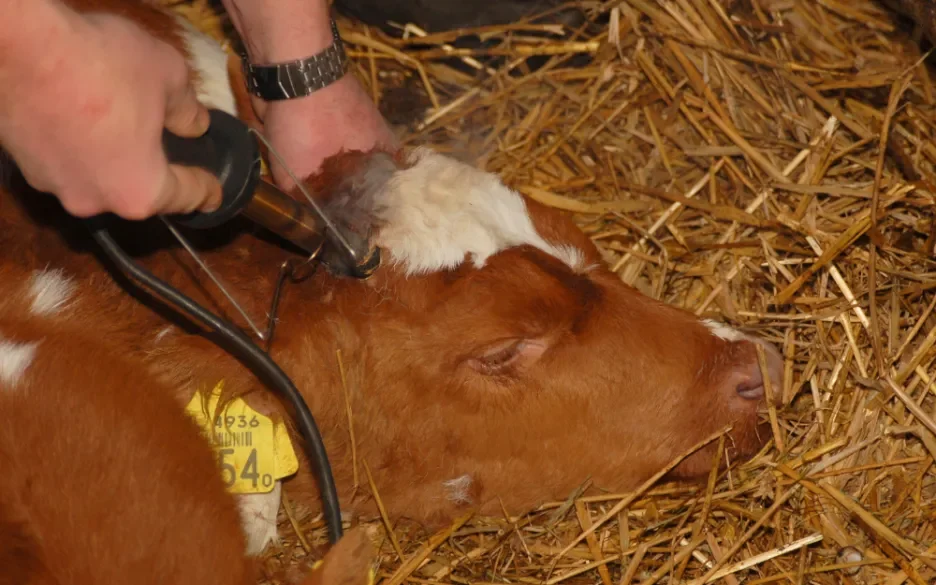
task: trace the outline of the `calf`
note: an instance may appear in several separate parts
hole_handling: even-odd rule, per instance
[[[248,553],[238,505],[222,484],[214,454],[193,420],[180,410],[171,390],[149,373],[144,363],[90,329],[43,318],[62,298],[53,280],[31,280],[28,275],[6,266],[0,274],[0,393],[0,553],[0,585],[82,585],[135,583],[141,585],[253,585],[259,576]],[[368,564],[374,555],[361,531],[347,534],[306,579],[306,585],[319,585],[327,575],[329,583],[366,584]]]
[[[548,499],[564,498],[588,476],[600,488],[630,490],[707,436],[730,424],[729,460],[753,455],[766,441],[763,418],[764,388],[754,346],[764,345],[774,387],[780,387],[781,360],[777,350],[764,341],[639,294],[605,266],[595,245],[563,214],[520,196],[493,175],[424,148],[392,157],[374,153],[345,153],[332,158],[308,184],[333,214],[381,246],[385,264],[367,281],[341,279],[321,270],[283,289],[271,354],[298,385],[322,429],[342,501],[352,511],[374,511],[369,490],[359,489],[366,462],[388,513],[430,523],[443,522],[470,505],[484,512],[521,511]],[[196,389],[224,382],[227,395],[244,397],[256,410],[280,418],[284,408],[238,363],[209,342],[198,328],[135,289],[119,288],[104,271],[82,224],[63,212],[57,202],[14,183],[0,194],[0,267],[25,269],[55,297],[55,310],[42,313],[50,335],[90,329],[111,338],[121,353],[134,356],[184,405]],[[292,255],[257,228],[235,221],[211,232],[187,233],[193,245],[254,317],[268,315],[280,264]],[[201,100],[254,123],[235,61],[191,27],[144,4],[111,0],[70,0],[81,9],[119,9],[188,55]],[[142,264],[199,302],[244,325],[214,288],[199,285],[199,272],[157,220],[116,226],[114,234]],[[245,526],[253,553],[274,538],[280,488],[269,493],[240,496],[241,505],[253,511]],[[312,510],[319,506],[308,464],[299,452],[300,470],[285,482],[294,500]],[[682,461],[669,477],[691,480],[707,473],[716,447],[712,444]],[[132,388],[134,393],[165,392],[163,385]]]

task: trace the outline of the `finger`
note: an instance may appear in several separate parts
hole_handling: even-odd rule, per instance
[[[199,102],[195,91],[189,82],[187,74],[184,80],[171,86],[167,96],[165,126],[169,131],[181,137],[187,137],[194,138],[202,135],[208,130],[210,122],[209,113],[206,107]]]
[[[182,137],[198,137],[206,132],[210,124],[207,108],[199,102],[193,85],[191,72],[182,54],[175,49],[162,42],[161,47],[163,51],[163,63],[167,64],[165,81],[166,95],[166,102],[165,127],[170,131]]]
[[[165,214],[182,214],[194,211],[208,212],[216,210],[222,202],[222,191],[220,183],[214,175],[202,168],[176,165],[169,165],[167,174],[157,199],[156,213]]]
[[[76,191],[69,190],[58,193],[53,193],[58,199],[63,209],[71,215],[78,218],[87,218],[108,211],[105,207],[98,202],[102,197],[89,196],[87,191]]]

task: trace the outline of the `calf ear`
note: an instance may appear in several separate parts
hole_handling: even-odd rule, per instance
[[[466,365],[480,374],[488,376],[500,376],[518,373],[535,364],[548,349],[550,345],[549,341],[544,338],[510,338],[512,339],[501,340],[480,348],[465,360]]]

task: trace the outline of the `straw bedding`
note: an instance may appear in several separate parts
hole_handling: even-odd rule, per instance
[[[647,294],[764,335],[784,350],[788,374],[781,408],[770,411],[773,440],[755,459],[696,487],[656,484],[631,494],[569,495],[568,500],[486,518],[471,516],[436,534],[402,521],[390,529],[380,518],[352,519],[370,524],[381,553],[378,583],[600,583],[604,585],[670,583],[932,583],[936,576],[936,401],[932,377],[936,338],[936,223],[933,218],[936,120],[932,76],[921,53],[927,34],[872,0],[597,0],[579,3],[589,20],[576,32],[540,25],[488,27],[482,48],[453,48],[457,35],[406,28],[402,39],[346,20],[340,21],[355,69],[410,144],[432,144],[502,175],[508,184],[549,205],[571,211],[622,278]],[[320,553],[325,540],[321,518],[295,518],[287,499],[281,515],[283,543],[266,555],[267,579],[274,583],[284,568]],[[231,30],[203,0],[175,5],[198,25],[221,38]]]

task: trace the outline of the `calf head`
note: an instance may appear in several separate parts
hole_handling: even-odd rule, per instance
[[[333,194],[325,208],[381,247],[386,263],[366,284],[333,281],[310,297],[326,299],[323,310],[332,333],[324,346],[320,327],[308,333],[315,354],[338,342],[348,366],[347,383],[354,397],[353,422],[360,441],[358,452],[380,479],[380,494],[389,508],[428,519],[463,505],[530,505],[548,498],[562,498],[588,477],[608,489],[631,489],[728,424],[727,459],[749,456],[767,439],[758,412],[765,394],[755,346],[764,345],[772,385],[779,390],[783,362],[773,345],[640,294],[607,268],[594,244],[564,214],[521,197],[492,175],[430,150],[418,149],[399,166],[385,154],[348,155],[334,159],[310,184],[316,192]],[[670,476],[685,479],[704,476],[712,466],[715,442],[681,461]]]

